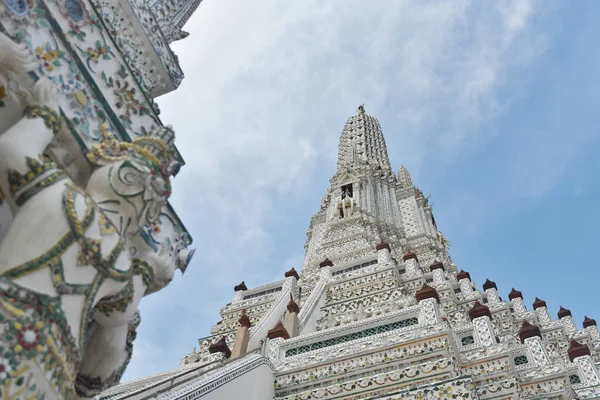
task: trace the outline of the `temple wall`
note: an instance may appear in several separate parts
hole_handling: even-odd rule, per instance
[[[274,398],[274,390],[273,386],[274,374],[270,366],[263,364],[250,371],[236,378],[229,384],[222,385],[202,396],[202,400],[244,399],[245,400],[265,400]]]

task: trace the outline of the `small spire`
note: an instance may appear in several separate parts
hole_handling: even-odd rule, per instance
[[[358,113],[360,114],[364,114],[365,113],[364,104],[363,102],[363,104],[359,105],[358,109]]]
[[[487,278],[485,282],[483,285],[483,289],[485,290],[492,289],[492,288],[497,290],[497,288],[496,283],[488,279]]]
[[[536,297],[534,302],[533,305],[534,310],[543,307],[547,307],[547,305],[545,301],[540,299],[537,297]]]
[[[333,267],[333,262],[327,258],[326,259],[319,264],[319,265],[321,268],[326,267],[328,266]]]
[[[244,281],[243,280],[240,284],[235,286],[234,289],[235,292],[240,291],[244,291],[248,290],[246,285]]]
[[[379,244],[376,245],[376,249],[377,251],[381,250],[386,249],[389,251],[391,251],[389,244],[382,240]]]
[[[435,260],[430,266],[430,271],[433,271],[437,269],[441,269],[444,270],[445,268],[442,262]]]
[[[523,299],[523,296],[521,292],[516,290],[514,289],[516,288],[512,288],[511,292],[508,294],[509,300],[512,300],[516,298],[519,298]]]
[[[424,284],[421,289],[417,290],[415,293],[415,297],[417,302],[430,298],[434,298],[437,302],[439,305],[440,301],[439,296],[436,290],[430,286],[425,283]]]
[[[291,269],[284,274],[285,278],[290,277],[295,277],[297,281],[298,280],[300,279],[298,274],[294,267],[291,268]]]
[[[245,308],[242,312],[241,316],[238,321],[239,325],[243,327],[250,328],[251,326],[251,322],[248,316],[247,315]]]
[[[577,358],[583,356],[587,356],[591,355],[591,353],[589,347],[585,344],[580,343],[573,339],[572,338],[568,352],[569,359],[572,363],[575,358]]]
[[[267,336],[269,339],[273,339],[278,338],[280,337],[284,339],[288,339],[290,338],[289,334],[283,325],[281,321],[278,321],[274,328],[268,331]]]
[[[518,332],[519,337],[521,341],[521,343],[524,343],[525,339],[537,336],[541,338],[541,332],[538,326],[530,324],[527,320],[525,320],[522,325],[522,326]]]
[[[475,301],[474,305],[473,306],[468,312],[469,317],[471,321],[477,318],[484,316],[486,316],[491,319],[492,317],[491,313],[488,307],[484,305],[482,305],[479,301]]]
[[[562,318],[569,316],[573,316],[572,315],[570,310],[565,308],[561,306],[558,312],[558,317],[559,319]]]
[[[462,269],[461,269],[459,273],[456,275],[456,279],[459,281],[466,278],[467,279],[471,280],[470,274]]]
[[[415,259],[418,263],[418,259],[416,254],[410,250],[408,250],[403,256],[403,261],[406,261],[410,259]]]

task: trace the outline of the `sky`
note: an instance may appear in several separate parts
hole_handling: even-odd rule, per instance
[[[529,308],[536,296],[546,301],[553,317],[561,305],[570,309],[579,328],[584,315],[600,319],[598,240],[600,181],[599,145],[600,107],[600,26],[594,17],[600,14],[600,2],[514,0],[489,2],[461,0],[446,1],[332,0],[279,1],[204,0],[185,28],[191,36],[172,45],[187,76],[178,90],[158,98],[163,122],[174,126],[177,145],[187,164],[173,181],[172,203],[194,239],[195,255],[184,276],[179,273],[167,288],[142,300],[142,321],[124,381],[179,367],[179,358],[190,351],[220,318],[218,310],[232,299],[234,286],[244,280],[249,288],[282,279],[284,271],[302,266],[307,227],[336,168],[338,140],[345,122],[363,102],[367,113],[380,120],[393,169],[405,165],[433,206],[436,222],[451,244],[451,254],[460,269],[468,271],[479,288],[487,277],[496,282],[504,299],[513,286],[522,292]]]

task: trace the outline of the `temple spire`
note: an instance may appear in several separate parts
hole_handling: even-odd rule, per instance
[[[391,169],[386,146],[381,127],[377,119],[365,113],[365,109],[362,103],[358,108],[357,113],[348,119],[343,129],[339,144],[338,163],[338,172],[346,168],[359,169],[367,167],[372,167],[389,171]]]
[[[182,30],[183,27],[200,4],[202,0],[153,0],[147,2],[156,18],[161,30],[169,43],[186,37],[190,34]]]
[[[406,167],[402,165],[398,173],[398,181],[400,186],[404,188],[413,186],[412,180],[409,172]]]

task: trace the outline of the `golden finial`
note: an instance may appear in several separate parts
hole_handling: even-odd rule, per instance
[[[358,107],[358,111],[360,114],[364,114],[365,110],[364,107],[364,103],[362,104]]]

